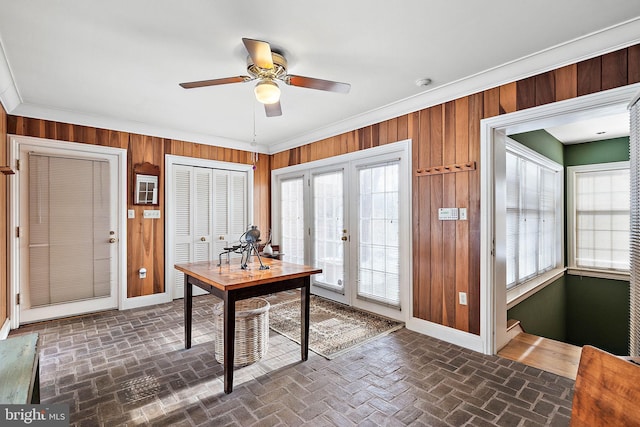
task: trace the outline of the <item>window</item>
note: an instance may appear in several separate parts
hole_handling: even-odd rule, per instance
[[[533,288],[539,284],[532,279],[539,278],[547,272],[563,267],[563,231],[562,227],[563,213],[563,170],[562,166],[509,139],[506,146],[506,210],[507,264],[507,290],[528,282]]]
[[[569,167],[568,172],[569,248],[569,268],[573,270],[619,273],[629,273],[630,197],[630,185],[629,162],[610,163]]]

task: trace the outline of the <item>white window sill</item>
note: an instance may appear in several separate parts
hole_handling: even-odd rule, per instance
[[[630,273],[626,272],[621,272],[602,270],[596,270],[580,268],[570,267],[567,271],[568,274],[587,277],[601,278],[608,279],[626,281],[630,281]]]
[[[549,271],[531,280],[507,290],[507,310],[518,304],[555,281],[559,278],[562,277],[567,269],[565,267],[561,267]]]

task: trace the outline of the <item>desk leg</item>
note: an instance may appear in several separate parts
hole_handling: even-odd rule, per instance
[[[224,362],[223,366],[224,374],[224,391],[227,395],[232,392],[233,386],[234,351],[235,339],[235,296],[224,291],[224,320],[223,332],[224,350]]]
[[[193,290],[192,285],[188,279],[189,277],[186,273],[184,276],[184,317],[185,339],[185,349],[191,348],[192,326],[192,296]]]
[[[310,297],[310,277],[308,276],[304,278],[304,285],[301,289],[301,360],[305,362],[308,358],[309,325]]]

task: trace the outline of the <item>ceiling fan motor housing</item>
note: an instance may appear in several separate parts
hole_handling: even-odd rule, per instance
[[[274,67],[270,69],[266,68],[262,68],[256,65],[250,56],[247,57],[247,72],[253,77],[259,79],[267,78],[270,79],[282,79],[287,73],[287,60],[281,55],[272,51],[271,55]]]

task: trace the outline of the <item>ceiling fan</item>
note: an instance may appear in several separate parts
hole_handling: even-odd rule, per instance
[[[287,74],[287,62],[284,56],[273,51],[267,42],[253,39],[243,38],[243,43],[249,54],[247,61],[247,72],[250,76],[238,76],[199,81],[180,83],[181,87],[188,89],[233,83],[239,83],[258,80],[254,90],[257,100],[265,105],[265,110],[267,117],[282,116],[280,101],[280,90],[276,81],[283,82],[288,85],[341,93],[348,93],[350,89],[350,84],[295,75]]]

